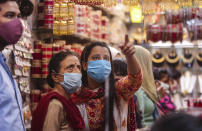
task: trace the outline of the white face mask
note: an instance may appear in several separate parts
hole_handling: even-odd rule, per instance
[[[163,82],[159,81],[158,82],[160,83],[160,87],[163,87],[166,91],[166,93],[169,93],[169,85]]]
[[[165,83],[160,81],[161,87],[164,87],[167,91],[169,89],[169,85]]]
[[[79,73],[65,73],[64,76],[64,82],[60,82],[60,83],[65,90],[68,94],[71,94],[77,91],[77,89],[78,89],[80,88],[82,84],[82,80],[81,79],[82,75]]]

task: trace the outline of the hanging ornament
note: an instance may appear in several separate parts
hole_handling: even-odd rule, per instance
[[[104,4],[104,0],[71,0],[71,2],[73,2],[77,4],[84,5],[90,5],[91,6],[100,5]]]
[[[140,4],[140,0],[123,0],[123,4],[128,5],[126,6],[130,6],[139,5]]]
[[[194,62],[194,58],[192,52],[189,50],[185,50],[185,51],[182,57],[182,61],[185,67],[190,68],[192,68]]]
[[[164,55],[159,51],[161,50],[157,50],[152,56],[152,62],[155,67],[162,67],[164,65],[165,59]]]
[[[196,59],[199,66],[202,67],[202,50],[198,55],[197,53]]]
[[[104,0],[103,2],[105,7],[111,7],[116,6],[117,2],[117,0]]]
[[[180,58],[177,54],[176,51],[172,50],[174,51],[169,52],[168,56],[166,58],[167,64],[171,67],[176,67],[179,63]]]

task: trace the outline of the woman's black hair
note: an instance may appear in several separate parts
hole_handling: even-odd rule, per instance
[[[34,7],[33,3],[29,0],[20,0],[20,9],[19,7],[21,14],[22,17],[27,17],[31,15],[34,9]]]
[[[79,58],[77,54],[69,50],[64,50],[66,51],[62,51],[54,55],[53,56],[50,61],[48,67],[49,74],[48,75],[46,81],[47,79],[47,82],[51,88],[54,88],[54,80],[52,78],[52,73],[58,73],[60,69],[60,65],[63,60],[68,56],[75,56]]]
[[[113,59],[113,63],[114,71],[115,75],[120,76],[126,76],[128,74],[127,69],[127,64],[125,60],[124,59],[116,58],[118,59]]]
[[[94,47],[98,46],[107,48],[108,52],[109,50],[110,58],[111,66],[112,70],[109,78],[109,83],[110,81],[109,86],[110,86],[109,91],[109,95],[108,99],[110,100],[109,103],[110,103],[108,110],[109,108],[109,112],[110,116],[105,116],[105,120],[108,120],[109,122],[109,129],[112,130],[113,130],[113,108],[114,98],[115,98],[117,102],[117,97],[115,89],[114,78],[114,76],[113,65],[111,52],[109,48],[106,43],[102,42],[96,42],[92,43],[86,46],[83,51],[81,55],[81,61],[82,67],[81,65],[82,78],[82,82],[85,88],[86,87],[88,86],[88,76],[87,71],[84,70],[82,62],[83,64],[83,62],[87,63],[92,50]]]
[[[166,69],[160,69],[159,72],[159,76],[161,80],[165,75],[168,75],[168,70]]]
[[[153,68],[154,79],[156,80],[160,80],[166,75],[168,75],[168,73],[167,69],[163,69]]]
[[[157,120],[154,124],[151,129],[151,131],[202,131],[202,120],[198,117],[193,116],[180,112],[178,113],[174,113],[167,115],[163,116]]]
[[[155,67],[154,66],[153,71],[154,79],[156,80],[160,80],[159,73],[159,69]]]
[[[169,77],[170,77],[176,80],[180,78],[181,76],[181,72],[175,69],[169,69],[168,71]]]

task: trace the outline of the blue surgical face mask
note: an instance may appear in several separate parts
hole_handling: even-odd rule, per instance
[[[103,60],[96,60],[94,61],[89,61],[88,64],[88,70],[87,72],[90,77],[97,82],[102,83],[108,78],[111,72],[111,63],[109,61]]]
[[[60,82],[60,83],[67,93],[70,94],[74,93],[77,89],[81,87],[82,82],[81,77],[83,76],[79,73],[65,73],[64,76],[64,82]]]

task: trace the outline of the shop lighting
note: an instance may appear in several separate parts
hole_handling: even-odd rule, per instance
[[[142,11],[141,6],[133,6],[131,7],[130,8],[130,12],[131,22],[134,23],[141,23],[143,19]]]

